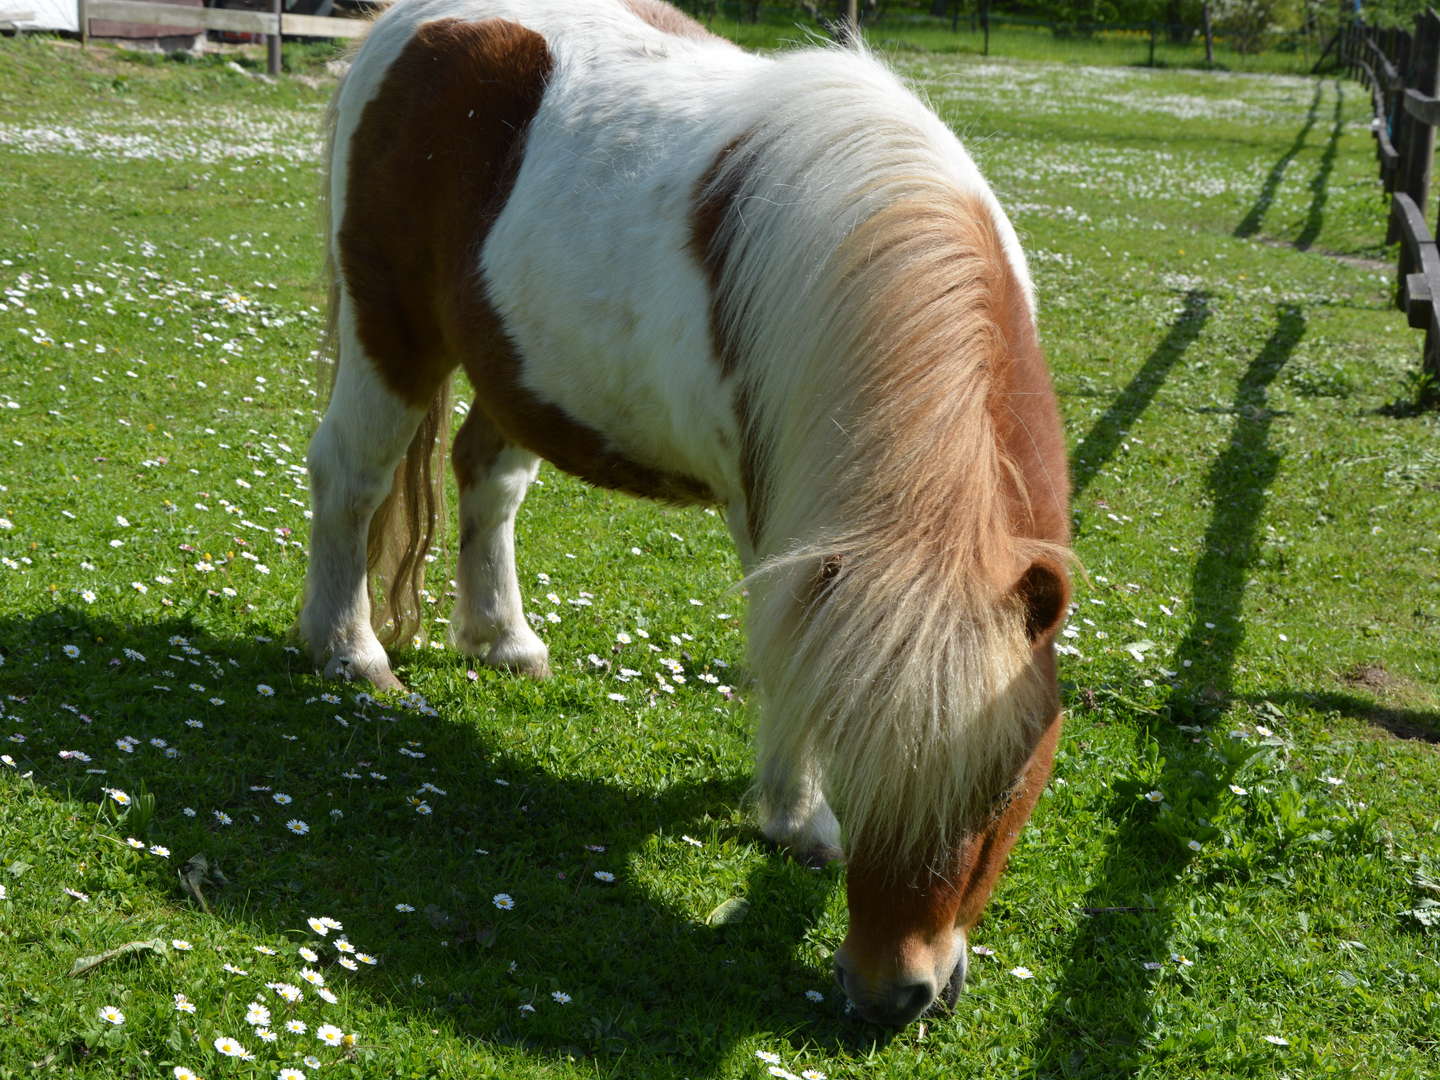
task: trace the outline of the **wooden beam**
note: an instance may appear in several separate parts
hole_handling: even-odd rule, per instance
[[[1423,124],[1433,127],[1440,126],[1440,98],[1429,97],[1413,89],[1407,89],[1404,98],[1404,108],[1411,117]]]
[[[87,5],[89,18],[158,25],[183,25],[236,32],[265,34],[275,32],[276,21],[273,15],[258,12],[211,8],[187,8],[141,0],[89,0]]]
[[[374,21],[364,18],[345,18],[287,14],[282,15],[282,33],[288,36],[354,38],[365,36]]]
[[[273,13],[214,8],[188,8],[142,0],[85,0],[82,28],[88,19],[107,19],[124,22],[161,25],[181,25],[236,32],[274,35],[277,31],[286,36],[347,38],[362,37],[372,24],[370,19],[324,17],[285,14],[278,19]]]

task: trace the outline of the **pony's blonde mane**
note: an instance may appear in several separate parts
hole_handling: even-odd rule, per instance
[[[988,191],[954,140],[876,64],[827,52],[798,63],[838,71],[829,84],[811,71],[809,95],[745,137],[711,182],[730,195],[731,210],[721,227],[721,328],[736,355],[762,480],[753,486],[756,547],[766,559],[751,573],[750,660],[768,700],[761,756],[796,762],[816,773],[848,832],[847,848],[873,847],[897,867],[933,859],[982,821],[1012,782],[1047,715],[1048,689],[1033,664],[1023,599],[1013,585],[1036,558],[1064,566],[1064,545],[1025,537],[1026,487],[997,426],[1015,345],[1005,328],[1030,324],[1029,298]]]

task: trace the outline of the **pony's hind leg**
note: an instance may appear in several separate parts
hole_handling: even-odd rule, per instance
[[[371,624],[371,607],[367,581],[367,540],[372,517],[389,492],[395,471],[426,411],[402,399],[384,385],[372,362],[360,349],[342,306],[339,370],[327,411],[310,445],[307,462],[313,499],[310,556],[300,630],[317,665],[323,663],[325,676],[368,681],[380,689],[401,689]]]
[[[487,665],[516,671],[539,678],[549,676],[548,649],[526,622],[516,569],[514,547],[514,519],[540,463],[534,454],[506,442],[475,403],[456,437],[452,458],[460,494],[460,546],[458,572],[459,596],[453,628],[453,643],[463,652],[481,659]]]

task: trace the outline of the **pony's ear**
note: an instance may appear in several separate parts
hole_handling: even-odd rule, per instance
[[[1060,566],[1046,559],[1040,559],[1033,562],[1021,576],[1013,589],[1024,605],[1026,634],[1032,643],[1054,633],[1066,614],[1070,593],[1068,577]]]

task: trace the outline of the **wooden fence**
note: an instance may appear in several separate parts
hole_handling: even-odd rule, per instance
[[[1414,32],[1394,28],[1380,29],[1357,22],[1340,30],[1336,41],[1342,66],[1371,89],[1373,110],[1372,131],[1376,140],[1380,177],[1392,200],[1386,243],[1400,242],[1396,306],[1406,313],[1411,327],[1426,330],[1422,371],[1440,381],[1440,257],[1435,238],[1426,221],[1435,144],[1434,130],[1440,123],[1440,18],[1433,9],[1415,17]]]
[[[371,24],[369,19],[327,17],[291,14],[283,11],[281,0],[275,0],[270,12],[205,7],[201,8],[183,7],[146,0],[78,0],[78,14],[82,45],[88,45],[90,19],[187,27],[266,35],[269,47],[269,73],[277,76],[280,71],[279,45],[282,36],[349,38],[363,36]]]

